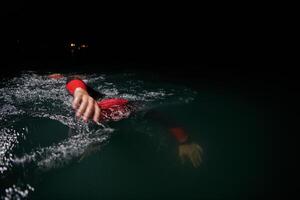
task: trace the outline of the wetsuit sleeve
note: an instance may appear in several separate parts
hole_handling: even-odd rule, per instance
[[[90,96],[97,100],[104,97],[104,95],[99,92],[95,90],[91,87],[89,86],[83,81],[80,78],[76,77],[68,77],[67,79],[66,88],[71,95],[75,95],[74,94],[76,88],[81,88],[87,91]]]
[[[87,91],[87,87],[85,83],[82,80],[78,79],[72,79],[74,80],[67,81],[66,86],[66,87],[68,91],[71,95],[74,95],[75,90],[78,88],[82,88],[82,89]]]
[[[152,111],[148,111],[146,115],[145,114],[146,118],[157,121],[159,123],[163,126],[167,128],[170,133],[176,140],[179,144],[181,144],[189,142],[190,139],[187,133],[183,127],[177,122],[169,116],[160,112],[156,110],[150,110]]]

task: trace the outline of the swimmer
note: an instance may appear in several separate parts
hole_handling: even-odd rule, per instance
[[[72,108],[75,110],[77,118],[81,118],[85,122],[91,120],[98,124],[101,122],[110,121],[116,121],[124,119],[130,116],[132,113],[137,111],[135,103],[123,98],[107,98],[102,94],[89,86],[83,81],[81,76],[72,76],[67,78],[66,88],[73,97],[72,104]],[[159,121],[168,131],[174,137],[178,144],[178,154],[183,164],[186,160],[190,160],[195,168],[199,167],[201,163],[203,150],[200,145],[190,140],[189,136],[183,127],[174,122],[169,116],[166,116],[158,111],[154,110],[150,110],[145,116],[145,117]],[[48,76],[51,78],[58,79],[64,76],[60,74],[53,74]]]

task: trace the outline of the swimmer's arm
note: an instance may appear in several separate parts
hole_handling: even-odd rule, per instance
[[[198,144],[194,142],[192,142],[189,136],[185,130],[184,129],[184,128],[176,126],[172,126],[174,127],[169,128],[169,130],[171,133],[176,139],[178,143],[178,154],[183,164],[185,161],[186,160],[190,160],[193,165],[195,168],[199,167],[202,161],[202,155],[203,151],[202,147]]]
[[[73,95],[76,88],[79,87],[83,89],[88,92],[89,95],[96,100],[104,97],[104,95],[99,92],[95,90],[91,87],[84,83],[81,78],[83,76],[77,75],[73,75],[67,77],[66,87],[70,94]],[[64,75],[57,73],[52,74],[48,75],[48,78],[55,79],[65,78],[64,77]]]
[[[101,111],[96,101],[95,100],[88,91],[88,86],[80,79],[72,79],[67,81],[66,87],[70,94],[73,95],[72,107],[76,112],[76,117],[81,118],[86,122],[91,118],[97,123],[99,123],[100,113]]]
[[[178,144],[178,154],[183,163],[186,159],[187,159],[191,161],[194,167],[199,167],[202,160],[201,154],[203,153],[202,147],[198,144],[191,141],[190,137],[184,128],[181,126],[173,119],[169,116],[167,116],[164,114],[160,112],[152,110],[146,114],[146,117],[154,120],[158,122],[162,125],[167,128],[170,133],[176,140]]]
[[[73,95],[74,92],[69,88],[71,87],[68,87],[69,83],[73,82],[71,81],[75,82],[75,83],[78,87],[80,87],[88,92],[89,95],[96,100],[97,100],[104,97],[105,96],[101,93],[97,91],[85,83],[80,78],[75,76],[72,76],[67,78],[67,82],[66,85],[69,92],[69,93]],[[81,82],[79,84],[78,86],[78,83],[76,84],[76,82]]]
[[[179,144],[187,143],[189,140],[189,136],[188,134],[183,127],[170,116],[168,116],[165,114],[157,110],[151,110],[150,112],[149,110],[145,117],[152,120],[157,122],[161,124],[162,126],[167,128],[168,130],[168,131]]]
[[[174,126],[169,128],[170,133],[175,137],[178,143],[178,154],[183,164],[185,160],[190,160],[193,165],[195,168],[199,167],[202,161],[202,155],[203,151],[202,147],[198,144],[192,141],[187,133],[183,127],[178,126]]]

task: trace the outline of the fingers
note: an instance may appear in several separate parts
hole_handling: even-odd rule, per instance
[[[88,97],[84,96],[83,95],[82,100],[80,106],[76,113],[77,118],[78,117],[82,116],[82,115],[85,111],[88,105]]]
[[[94,103],[94,108],[95,106],[94,110],[95,108],[93,119],[96,123],[99,123],[100,113],[100,109],[98,105],[96,104],[98,103]]]
[[[202,159],[201,155],[203,151],[203,150],[200,145],[196,144],[192,144],[184,146],[184,148],[181,147],[179,153],[179,155],[181,159],[182,163],[184,163],[184,158],[186,158],[192,162],[193,167],[197,168],[201,165]]]
[[[197,161],[193,155],[192,156],[191,154],[190,159],[194,167],[197,168]]]
[[[196,147],[196,151],[194,151],[193,155],[195,162],[196,166],[199,167],[202,162],[202,158],[201,154],[203,153],[203,150],[200,145],[197,144]]]
[[[196,149],[199,150],[195,152],[197,159],[201,162],[202,162],[202,158],[203,150],[201,146],[200,145],[196,144]]]
[[[193,157],[192,157],[190,158],[192,163],[195,168],[197,168],[196,159],[195,161]]]
[[[90,95],[86,95],[83,93],[77,93],[74,97],[73,104],[72,102],[72,107],[77,110],[76,115],[78,117],[82,117],[83,121],[86,122],[91,118],[97,123],[99,123],[100,114],[101,111],[99,107],[92,97],[88,96]]]
[[[83,115],[83,119],[86,123],[87,121],[90,117],[91,117],[94,112],[94,107],[95,109],[94,105],[94,101],[93,98],[89,97],[87,101],[88,101],[88,104]]]
[[[197,168],[199,167],[201,162],[201,157],[200,159],[199,154],[193,154],[193,156],[192,154],[190,158],[194,167]]]
[[[203,150],[201,146],[197,144],[196,143],[196,147],[202,154],[203,152]]]
[[[78,108],[80,105],[82,99],[82,95],[80,94],[75,96],[73,101],[72,104],[73,109],[78,109]]]
[[[86,91],[81,88],[76,88],[74,92],[74,97],[72,105],[73,109],[78,109],[78,108],[80,105],[82,100],[86,99],[85,98],[89,97],[88,93]]]

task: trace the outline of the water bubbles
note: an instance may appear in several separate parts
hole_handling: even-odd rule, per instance
[[[8,172],[16,167],[21,167],[25,171],[28,166],[35,167],[34,170],[38,170],[44,172],[57,168],[64,167],[70,163],[95,150],[102,147],[109,142],[111,135],[115,130],[105,124],[98,124],[98,126],[92,126],[81,121],[76,120],[71,105],[72,98],[65,89],[66,78],[56,80],[47,78],[47,76],[39,75],[34,72],[24,72],[19,76],[8,80],[0,86],[0,119],[0,177],[5,177]],[[141,102],[150,108],[160,105],[164,105],[187,103],[192,102],[196,93],[186,88],[175,88],[171,86],[157,85],[154,83],[148,83],[142,80],[137,80],[134,74],[121,74],[115,75],[91,74],[85,76],[91,86],[108,97],[119,97],[128,99],[130,101],[137,101]],[[20,121],[30,118],[54,120],[69,128],[69,132],[68,137],[55,142],[49,146],[35,147],[23,153],[16,154],[16,150],[22,147],[22,141],[30,141],[31,131],[29,124],[24,124],[20,128]],[[4,190],[4,194],[0,194],[0,199],[23,199],[28,197],[29,193],[35,191],[25,178],[22,183],[16,182],[9,186]],[[130,112],[122,112],[117,111],[109,113],[115,121],[128,117]]]
[[[3,174],[7,169],[7,167],[5,166],[1,167],[0,165],[0,174]]]
[[[119,93],[119,91],[115,88],[108,88],[110,89],[106,88],[104,89],[102,89],[99,91],[109,97],[114,97],[118,95]]]
[[[27,184],[24,186],[18,186],[14,184],[10,187],[5,189],[5,194],[3,198],[2,199],[6,200],[17,199],[17,200],[26,198],[28,195],[30,191],[34,191],[34,188],[28,184]]]

